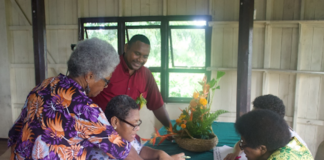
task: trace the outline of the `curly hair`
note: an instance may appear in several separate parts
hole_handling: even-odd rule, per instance
[[[251,148],[256,148],[261,145],[265,145],[268,151],[272,152],[279,148],[284,147],[290,140],[290,132],[287,124],[284,119],[274,112],[269,110],[255,110],[245,114],[236,120],[235,127],[236,131],[244,138],[247,144]]]
[[[67,63],[69,75],[73,77],[77,77],[82,76],[86,74],[91,71],[94,75],[96,80],[107,77],[113,72],[115,68],[120,62],[119,57],[116,51],[112,46],[112,45],[103,40],[96,38],[92,38],[79,42],[76,47],[72,53]]]
[[[141,34],[136,34],[138,35],[135,35],[130,39],[128,43],[128,47],[131,47],[133,43],[135,43],[137,41],[143,42],[144,43],[150,45],[150,41],[149,40],[146,36]]]
[[[109,122],[113,116],[115,116],[117,117],[125,120],[128,115],[130,110],[133,109],[139,109],[139,108],[135,101],[130,97],[126,95],[119,95],[117,96],[112,98],[108,104],[105,110],[105,114]]]
[[[277,113],[283,118],[285,115],[285,108],[284,104],[282,100],[276,96],[269,94],[267,95],[265,95],[257,97],[253,102],[253,104],[254,108],[259,109],[267,109],[273,111]]]

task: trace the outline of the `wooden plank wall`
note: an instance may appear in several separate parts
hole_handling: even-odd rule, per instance
[[[290,126],[292,126],[306,142],[314,156],[318,146],[324,139],[324,116],[323,112],[324,108],[323,98],[324,94],[324,83],[323,79],[324,75],[323,61],[324,55],[324,22],[323,11],[318,9],[318,5],[322,5],[323,1],[277,0],[270,1],[255,1],[255,9],[256,11],[254,27],[253,51],[251,101],[257,96],[265,94],[272,94],[276,95],[282,99],[286,107],[286,114],[285,118]],[[222,116],[220,119],[226,121],[235,121],[236,100],[236,74],[238,23],[238,14],[232,14],[238,9],[238,4],[218,0],[213,2],[214,7],[212,11],[214,21],[210,23],[213,28],[212,45],[212,76],[215,77],[216,70],[222,70],[226,72],[226,75],[221,82],[221,89],[216,92],[214,99],[215,105],[214,110],[219,109],[226,109],[233,113]],[[300,21],[302,20],[321,20],[319,21]]]
[[[0,124],[1,128],[8,128],[12,126],[12,112],[11,102],[10,81],[10,63],[8,60],[10,56],[8,50],[8,38],[9,36],[7,32],[8,23],[6,19],[6,12],[7,12],[6,8],[7,6],[4,1],[0,1],[0,43],[0,76],[0,106],[1,108],[0,117],[2,117]],[[4,132],[0,132],[0,137],[6,137],[7,135],[7,130]]]
[[[324,12],[322,8],[324,0],[256,0],[255,5],[255,16],[253,50],[251,102],[255,97],[265,94],[274,94],[282,98],[286,106],[286,120],[300,135],[306,141],[314,156],[320,142],[324,140],[324,102],[323,98],[324,92],[324,50],[323,46],[324,32]],[[70,54],[70,43],[77,43],[77,18],[82,17],[136,16],[173,15],[212,15],[214,21],[209,24],[213,29],[211,64],[212,76],[215,76],[216,70],[225,70],[226,75],[221,82],[221,89],[216,92],[214,99],[214,105],[213,110],[220,109],[228,109],[231,113],[221,116],[219,120],[235,122],[236,92],[236,78],[239,6],[239,0],[67,0],[45,0],[47,39],[48,76],[54,76],[66,72],[66,62]],[[0,64],[8,68],[6,72],[1,68],[1,75],[6,75],[10,77],[10,82],[3,83],[10,87],[10,100],[6,99],[6,103],[10,101],[10,106],[3,117],[14,121],[18,115],[28,93],[34,86],[34,66],[31,27],[31,13],[30,0],[0,0],[0,30],[6,31],[6,36],[0,38],[1,44],[7,47],[1,47],[1,63],[5,58],[7,63]],[[150,111],[143,109],[140,114],[150,114],[146,119],[141,131],[153,131],[152,124],[160,126]],[[188,104],[167,104],[167,109],[172,119],[176,119],[180,108],[184,108]],[[4,107],[2,93],[8,93],[8,89],[0,85],[0,91],[1,106]],[[0,137],[6,138],[7,131],[0,131]],[[9,80],[1,76],[1,82]],[[10,127],[0,123],[1,127],[9,128]]]

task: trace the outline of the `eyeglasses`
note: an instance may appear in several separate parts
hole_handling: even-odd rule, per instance
[[[104,78],[101,79],[105,82],[105,86],[103,87],[107,87],[110,81],[111,80],[108,80]]]
[[[119,118],[118,119],[123,122],[128,124],[133,127],[133,130],[139,129],[137,128],[141,125],[142,121],[140,120],[139,120],[137,125],[134,125],[130,123],[123,119]]]
[[[240,149],[242,150],[247,147],[248,147],[248,144],[244,144],[243,146],[243,140],[241,138],[239,145]]]

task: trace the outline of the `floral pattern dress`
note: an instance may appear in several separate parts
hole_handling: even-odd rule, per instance
[[[34,88],[29,94],[20,115],[9,132],[8,146],[11,146],[11,159],[20,159],[65,160],[85,160],[92,148],[99,148],[112,159],[122,159],[126,158],[130,150],[131,144],[120,137],[107,120],[102,110],[87,97],[81,86],[72,79],[61,74],[56,77],[46,79],[39,85]]]
[[[106,154],[101,150],[97,148],[93,148],[90,152],[87,157],[87,160],[115,160],[117,159],[112,159]],[[143,146],[141,144],[140,137],[137,135],[135,139],[135,140],[130,143],[133,148],[134,146],[134,148],[139,155],[140,153],[140,152]]]
[[[296,137],[293,137],[292,139],[286,146],[279,149],[272,154],[267,160],[314,160],[311,153],[308,148],[303,145]]]

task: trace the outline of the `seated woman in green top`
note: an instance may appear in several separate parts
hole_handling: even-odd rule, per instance
[[[287,123],[279,115],[272,111],[266,110],[254,110],[238,118],[235,124],[236,131],[241,135],[241,139],[239,144],[240,148],[244,151],[248,160],[310,160],[314,160],[309,150],[301,143],[294,137],[290,139],[290,134]]]

